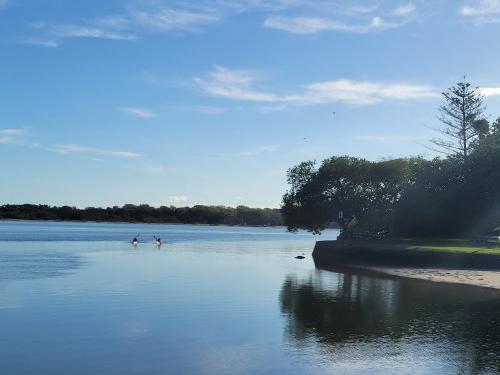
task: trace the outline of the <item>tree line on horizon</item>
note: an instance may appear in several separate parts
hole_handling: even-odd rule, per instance
[[[244,206],[233,207],[196,205],[192,207],[184,207],[164,206],[157,208],[145,204],[139,205],[127,204],[121,207],[116,206],[107,208],[89,207],[82,209],[76,207],[64,206],[59,207],[46,205],[22,204],[24,205],[0,205],[0,219],[35,220],[87,221],[110,222],[151,223],[171,223],[194,224],[250,226],[280,226],[284,225],[280,209],[260,208],[252,208]]]
[[[480,89],[472,87],[465,79],[443,92],[444,103],[439,109],[438,118],[442,125],[437,130],[440,137],[432,139],[430,148],[444,155],[430,160],[418,156],[374,161],[349,156],[331,157],[318,165],[315,161],[305,161],[290,169],[287,175],[290,187],[283,197],[282,208],[285,223],[289,230],[306,229],[318,234],[332,222],[338,221],[338,211],[355,216],[358,222],[358,230],[387,230],[395,237],[453,237],[492,233],[500,230],[500,117],[490,123],[485,117],[485,107]]]

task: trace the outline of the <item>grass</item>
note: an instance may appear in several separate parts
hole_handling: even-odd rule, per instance
[[[404,249],[415,250],[438,251],[452,252],[471,253],[500,254],[500,247],[493,244],[486,246],[480,246],[471,242],[469,240],[457,238],[447,239],[399,239],[377,240],[364,240],[356,241],[357,243],[369,245],[371,247],[381,249]]]

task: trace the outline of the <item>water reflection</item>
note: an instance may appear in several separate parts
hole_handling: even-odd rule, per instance
[[[307,277],[300,279],[293,275],[287,276],[282,286],[280,297],[281,312],[287,317],[286,334],[290,343],[297,347],[315,342],[333,363],[348,359],[352,361],[361,352],[365,359],[379,360],[384,357],[396,359],[400,356],[414,371],[429,373],[442,373],[436,365],[451,372],[496,373],[500,370],[500,293],[492,290],[411,280],[397,280],[377,278],[351,273],[338,273],[316,270]],[[423,371],[420,365],[425,362],[428,368]]]
[[[0,251],[0,280],[42,279],[43,278],[56,277],[65,275],[72,271],[76,270],[82,266],[82,261],[79,255],[67,252],[55,251],[42,252],[38,251]]]

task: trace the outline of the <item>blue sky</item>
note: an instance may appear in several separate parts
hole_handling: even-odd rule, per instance
[[[0,0],[0,152],[1,164],[0,203],[44,203],[56,205],[101,206],[143,203],[154,205],[179,205],[212,204],[278,207],[286,186],[286,170],[301,161],[345,154],[373,159],[413,155],[434,156],[426,147],[437,125],[436,112],[441,102],[440,92],[466,75],[472,83],[483,88],[490,120],[500,116],[500,0],[429,1],[225,0],[146,1],[138,0],[114,1]]]

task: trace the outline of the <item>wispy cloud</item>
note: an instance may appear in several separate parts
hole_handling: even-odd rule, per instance
[[[387,9],[376,12],[379,8],[378,6],[364,6],[352,7],[341,9],[333,15],[324,16],[324,12],[321,17],[301,16],[269,16],[264,22],[265,27],[284,31],[295,34],[313,34],[325,31],[335,31],[355,33],[365,33],[400,27],[416,19],[416,7],[411,3],[398,6],[391,10]],[[343,15],[343,19],[338,18]]]
[[[169,196],[168,199],[168,203],[171,204],[175,205],[187,203],[189,200],[190,199],[186,196]]]
[[[86,154],[91,159],[97,161],[102,161],[98,156],[105,156],[121,158],[137,158],[143,156],[140,154],[132,151],[112,150],[97,148],[83,146],[75,144],[67,144],[50,146],[38,143],[32,141],[33,136],[27,128],[0,128],[0,145],[12,145],[26,147],[35,148],[60,154]]]
[[[49,148],[49,151],[51,151],[62,154],[86,154],[97,155],[110,156],[122,158],[136,158],[142,156],[141,154],[135,152],[127,151],[118,151],[103,149],[88,147],[83,146],[75,144],[68,144],[64,145],[57,145]]]
[[[500,95],[500,87],[487,87],[485,88],[480,88],[481,93],[485,96],[487,97],[490,96],[495,96]]]
[[[409,142],[418,140],[422,138],[422,137],[410,135],[385,134],[360,134],[358,135],[354,135],[350,138],[357,141],[362,141],[382,143],[401,142]]]
[[[5,129],[0,129],[0,135],[6,136],[23,137],[27,135],[28,135],[29,132],[26,129],[22,128],[3,128]]]
[[[345,79],[313,83],[302,86],[295,94],[283,94],[253,88],[257,77],[249,72],[232,70],[216,65],[213,70],[204,78],[197,77],[192,80],[204,93],[213,96],[237,100],[271,103],[306,105],[333,103],[337,102],[355,105],[368,105],[387,100],[400,100],[404,101],[439,97],[439,91],[428,85],[405,83],[385,83],[361,81],[356,81]]]
[[[0,10],[2,10],[6,8],[7,6],[8,0],[0,0]]]
[[[22,145],[26,143],[26,138],[29,134],[28,130],[24,128],[0,128],[0,144]]]
[[[218,21],[219,17],[214,11],[206,7],[200,10],[188,8],[175,8],[160,2],[141,2],[129,6],[121,13],[85,20],[78,24],[72,23],[57,23],[43,22],[33,23],[32,26],[37,29],[39,35],[32,37],[18,38],[19,42],[27,44],[33,44],[48,47],[58,47],[63,40],[78,38],[88,38],[124,41],[134,41],[138,39],[138,35],[147,31],[170,31],[177,30],[189,32],[199,31],[201,27]]]
[[[296,34],[312,34],[324,31],[338,31],[356,33],[367,33],[373,31],[381,30],[400,27],[409,22],[409,20],[395,21],[388,21],[378,16],[371,19],[368,23],[352,24],[348,24],[344,22],[322,18],[292,17],[272,17],[265,19],[264,26],[268,28],[272,28]]]
[[[111,30],[107,30],[90,24],[81,25],[73,24],[58,24],[39,22],[31,25],[41,34],[36,37],[24,38],[18,39],[22,42],[29,44],[34,44],[49,47],[57,47],[64,39],[79,38],[106,39],[110,40],[131,41],[138,39],[134,34]]]
[[[322,18],[302,17],[288,17],[276,16],[265,19],[264,27],[281,30],[296,34],[311,34],[328,30],[344,30],[348,27],[343,23]]]
[[[367,105],[376,103],[387,100],[399,100],[403,101],[414,100],[438,97],[439,95],[436,89],[431,86],[418,84],[404,83],[385,83],[361,81],[355,81],[345,79],[329,81],[311,84],[306,86],[307,90],[303,97],[311,103],[341,102],[358,105]]]
[[[137,39],[136,36],[129,34],[125,34],[113,31],[109,31],[101,28],[90,26],[85,26],[73,24],[59,24],[37,23],[32,26],[45,30],[48,34],[58,38],[95,38],[100,39],[123,40],[128,40],[128,41]]]
[[[399,27],[416,19],[416,6],[411,3],[401,4],[395,7],[393,0],[382,0],[376,3],[370,2],[362,2],[352,5],[342,1],[322,0],[201,0],[185,0],[176,2],[158,1],[139,1],[131,2],[114,13],[85,19],[78,23],[65,23],[41,22],[33,24],[38,34],[18,39],[21,43],[34,44],[47,47],[58,47],[63,40],[73,38],[89,38],[128,41],[132,41],[151,32],[198,32],[227,18],[246,13],[254,13],[264,16],[264,26],[297,34],[311,34],[329,30],[358,33],[363,33]],[[0,0],[0,4],[6,4],[6,0]]]
[[[215,96],[223,97],[240,100],[264,102],[276,102],[286,100],[274,94],[256,90],[252,88],[252,84],[256,80],[254,75],[250,72],[235,70],[231,70],[218,65],[205,77],[197,77],[193,78],[193,82],[202,90],[206,93]]]
[[[155,3],[145,7],[146,6],[139,7],[135,6],[128,9],[128,22],[132,24],[136,24],[150,29],[164,31],[178,30],[194,32],[199,30],[201,26],[213,23],[219,21],[219,16],[213,12],[209,11],[204,12],[173,8],[162,4]]]
[[[59,46],[59,42],[55,40],[51,39],[43,39],[33,38],[29,37],[31,38],[18,38],[17,41],[21,44],[26,44],[44,47],[51,48],[56,48]]]
[[[413,14],[416,10],[416,8],[414,4],[410,3],[402,5],[401,5],[395,8],[394,12],[392,13],[396,16],[402,17],[403,16],[407,16]]]
[[[477,0],[468,3],[470,4],[464,6],[460,8],[460,14],[463,16],[472,18],[476,23],[483,23],[500,22],[500,0]]]
[[[144,119],[147,119],[156,117],[155,113],[149,110],[143,108],[135,107],[120,107],[119,110],[131,116]]]

